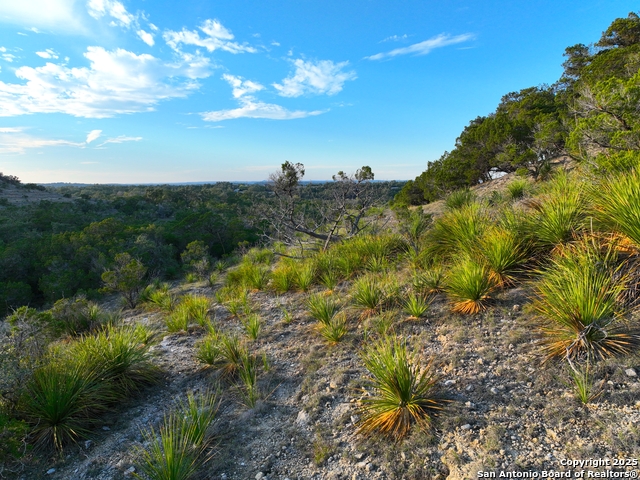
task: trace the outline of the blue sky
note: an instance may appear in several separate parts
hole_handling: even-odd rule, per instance
[[[264,180],[286,160],[305,164],[308,180],[328,179],[338,171],[352,172],[364,165],[371,166],[377,179],[411,179],[423,171],[428,163],[453,147],[456,137],[471,119],[492,112],[504,93],[555,81],[561,74],[565,46],[595,42],[612,21],[638,9],[637,1],[584,0],[576,1],[340,0],[217,1],[203,0],[20,0],[0,2],[0,172],[16,175],[25,182],[146,183],[239,180]]]

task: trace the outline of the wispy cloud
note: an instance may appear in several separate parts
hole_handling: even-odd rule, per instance
[[[425,55],[429,53],[433,50],[439,48],[468,41],[474,38],[474,34],[465,34],[454,36],[446,34],[441,34],[430,39],[405,47],[400,48],[366,57],[364,59],[373,60],[378,60],[395,57],[395,56],[411,54],[416,55]]]
[[[393,35],[386,38],[379,42],[380,43],[382,43],[392,41],[400,41],[405,40],[408,38],[407,34],[402,34],[404,35]]]
[[[116,0],[89,0],[87,3],[87,11],[93,18],[98,19],[107,16],[111,18],[111,26],[119,26],[128,29],[132,29],[141,40],[149,46],[153,46],[155,42],[153,34],[146,31],[140,26],[140,17],[145,15],[139,13],[131,14],[122,3]],[[149,28],[153,30],[155,26],[149,25]]]
[[[248,80],[244,80],[242,77],[234,76],[229,74],[225,74],[221,77],[226,81],[233,87],[232,94],[234,98],[239,98],[244,95],[253,93],[264,89],[265,87],[259,83]]]
[[[349,63],[345,62],[334,63],[332,60],[323,60],[314,62],[298,59],[292,62],[295,67],[295,71],[288,77],[283,80],[281,84],[274,83],[273,86],[279,93],[279,95],[286,97],[296,97],[306,94],[321,94],[334,95],[341,91],[345,82],[357,78],[355,71],[343,71],[343,68],[347,67]]]
[[[84,55],[90,62],[90,67],[70,68],[63,64],[48,63],[44,66],[35,68],[26,66],[18,68],[14,74],[26,83],[16,84],[0,82],[0,116],[11,116],[36,113],[63,113],[79,117],[98,118],[111,117],[118,114],[151,111],[158,102],[169,99],[185,97],[198,86],[195,80],[209,75],[206,62],[198,58],[189,58],[177,63],[168,64],[148,54],[137,55],[124,49],[108,51],[101,47],[89,47]]]
[[[78,10],[78,2],[74,0],[36,0],[18,1],[0,1],[0,17],[6,22],[19,25],[35,33],[39,33],[43,30],[69,34],[86,33],[86,29],[82,22],[82,18]]]
[[[222,50],[233,54],[244,53],[254,53],[258,51],[255,48],[246,44],[241,44],[232,41],[235,36],[217,20],[207,19],[198,27],[205,37],[201,37],[199,32],[194,30],[188,30],[184,27],[180,32],[169,30],[163,34],[164,41],[173,49],[178,52],[181,52],[181,45],[191,45],[205,48],[210,52],[217,50]]]
[[[241,105],[239,108],[233,109],[205,112],[201,114],[203,120],[208,121],[215,122],[234,119],[245,118],[283,120],[299,119],[324,113],[326,111],[300,111],[302,110],[292,111],[287,109],[279,105],[265,103],[257,100],[250,96],[240,97],[239,101]]]
[[[122,135],[117,137],[107,139],[107,140],[99,145],[97,146],[101,147],[107,144],[118,144],[128,142],[135,142],[140,141],[144,138],[142,137],[135,137]]]
[[[37,51],[36,54],[42,58],[47,59],[58,59],[59,57],[57,53],[52,49],[46,49],[43,51]]]
[[[101,136],[102,130],[92,130],[87,136],[86,141],[85,139],[86,144],[89,144],[94,141]]]
[[[52,139],[40,138],[26,134],[22,128],[16,127],[14,127],[0,129],[0,153],[7,154],[25,154],[28,149],[47,147],[59,147],[63,146],[72,147],[85,147],[85,142],[73,142],[68,140],[58,139]]]

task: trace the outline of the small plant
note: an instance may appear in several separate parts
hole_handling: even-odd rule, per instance
[[[194,295],[186,295],[180,300],[179,309],[183,309],[185,310],[190,322],[192,321],[201,326],[205,326],[208,322],[208,317],[211,306],[209,299],[207,297]]]
[[[617,355],[623,355],[635,351],[640,344],[640,333],[637,328],[626,325],[622,318],[625,312],[619,298],[625,290],[626,277],[618,275],[617,256],[612,244],[604,247],[589,239],[584,239],[576,245],[564,247],[551,261],[547,268],[540,272],[540,276],[534,287],[536,296],[532,305],[541,317],[540,331],[543,338],[543,347],[548,358],[605,358]]]
[[[386,298],[384,289],[379,279],[371,276],[363,276],[356,280],[353,285],[352,296],[352,300],[355,306],[362,309],[362,316],[365,317],[375,314],[379,312]]]
[[[185,282],[188,283],[194,283],[200,280],[197,274],[193,272],[187,272],[185,276]]]
[[[95,425],[100,415],[108,410],[108,405],[113,403],[116,398],[110,382],[100,380],[100,373],[77,362],[71,363],[52,359],[49,363],[35,370],[25,386],[24,393],[20,400],[19,408],[24,417],[32,426],[31,432],[37,446],[42,448],[53,447],[60,451],[68,444],[88,435],[91,426]]]
[[[329,269],[321,274],[320,279],[320,283],[327,288],[328,292],[333,292],[339,283],[340,281],[340,275],[335,269]]]
[[[474,193],[469,190],[461,189],[462,190],[457,190],[449,194],[446,199],[445,202],[446,207],[450,210],[458,209],[469,205],[474,202],[476,197]]]
[[[589,360],[584,367],[576,367],[569,358],[569,375],[573,383],[572,388],[575,396],[582,404],[586,405],[596,400],[603,392],[602,388],[598,388],[594,384],[591,366]]]
[[[318,330],[321,336],[330,344],[336,344],[340,342],[348,332],[346,316],[344,312],[341,312],[333,316],[327,323],[321,322],[318,323]]]
[[[288,324],[290,324],[291,323],[293,319],[293,315],[287,309],[283,307],[282,310],[282,319],[283,323]]]
[[[306,292],[309,290],[313,283],[315,276],[315,267],[312,262],[307,262],[298,267],[296,271],[296,275],[295,280],[296,285],[301,291]]]
[[[527,180],[523,178],[516,178],[509,183],[506,187],[509,195],[512,200],[516,200],[520,199],[524,197],[527,191],[529,184]]]
[[[196,345],[196,351],[195,355],[198,360],[208,366],[217,367],[221,364],[223,357],[221,348],[219,335],[215,332],[211,332]]]
[[[522,239],[518,237],[515,232],[496,227],[488,229],[480,239],[478,245],[478,256],[484,259],[490,270],[490,274],[497,285],[501,286],[510,285],[514,283],[516,276],[521,270],[524,263],[527,259],[527,250]]]
[[[410,294],[404,302],[404,311],[413,319],[419,319],[425,315],[429,308],[430,302],[423,297],[415,294]]]
[[[172,333],[183,332],[187,332],[189,327],[190,321],[189,315],[185,308],[177,308],[172,312],[165,318],[165,322],[168,332]]]
[[[466,257],[459,260],[451,269],[447,277],[446,282],[445,290],[452,303],[452,311],[457,313],[468,314],[475,314],[485,309],[490,299],[490,295],[496,286],[496,282],[492,279],[489,269],[485,266],[470,258]]]
[[[262,325],[262,321],[259,315],[255,313],[247,315],[247,317],[243,319],[243,324],[248,337],[254,341],[258,338]]]
[[[432,417],[443,409],[445,401],[436,391],[437,378],[431,368],[431,362],[423,369],[415,358],[407,352],[406,344],[393,337],[384,337],[368,346],[361,352],[361,357],[370,375],[367,385],[375,391],[371,396],[365,397],[361,409],[361,418],[357,432],[367,435],[376,435],[387,436],[400,440],[409,433],[413,425],[425,429],[430,427]]]
[[[238,388],[244,404],[249,408],[254,408],[261,395],[259,387],[257,383],[257,371],[258,365],[256,356],[245,351],[242,356],[237,376],[239,380]]]
[[[246,262],[244,262],[236,268],[227,272],[226,281],[227,286],[243,287],[248,289],[261,290],[265,289],[269,281],[270,277],[269,268],[263,265]]]
[[[331,320],[338,312],[340,308],[339,304],[334,299],[330,297],[319,295],[312,295],[307,298],[306,305],[311,316],[316,320],[322,323],[328,324]]]
[[[392,330],[396,315],[397,315],[397,311],[390,310],[382,312],[378,315],[371,317],[370,322],[375,332],[379,335],[383,336],[388,334]]]
[[[175,307],[177,303],[177,298],[168,291],[168,284],[166,289],[162,288],[151,292],[148,296],[148,300],[144,303],[152,308],[156,308],[164,312],[171,312]]]
[[[285,293],[292,289],[295,285],[296,273],[294,266],[288,262],[280,262],[277,268],[274,269],[271,276],[271,285],[275,292],[279,294]]]
[[[151,480],[189,480],[206,461],[204,453],[208,443],[207,431],[214,420],[217,413],[218,405],[217,394],[207,392],[196,398],[192,394],[188,395],[187,403],[181,403],[177,410],[165,417],[164,422],[157,434],[152,427],[142,432],[146,447],[138,450],[140,458],[139,467],[143,474]]]
[[[435,221],[432,228],[426,235],[427,249],[433,257],[448,258],[461,253],[471,254],[477,244],[477,239],[482,235],[489,224],[489,219],[484,205],[474,202],[456,209],[448,211]]]
[[[239,338],[234,335],[229,335],[221,334],[219,337],[219,346],[221,354],[221,360],[218,367],[224,377],[229,378],[235,377],[242,366],[243,358],[248,355],[247,348],[240,342]]]
[[[217,284],[219,280],[219,274],[216,270],[208,276],[207,281],[210,288],[214,289]]]
[[[412,283],[414,289],[424,295],[429,295],[441,292],[444,287],[444,270],[440,267],[434,267],[422,272],[418,271],[414,272]]]
[[[389,263],[386,257],[381,255],[375,255],[370,257],[366,265],[366,270],[370,272],[381,273],[386,272],[389,268]]]

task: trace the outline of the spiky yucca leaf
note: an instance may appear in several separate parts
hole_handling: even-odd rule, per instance
[[[312,317],[319,322],[328,324],[331,320],[338,312],[340,309],[340,305],[333,299],[335,298],[315,294],[317,295],[312,295],[307,298],[306,303],[307,309]]]
[[[431,368],[431,362],[422,368],[413,356],[408,353],[406,344],[394,337],[383,337],[382,339],[366,347],[360,355],[370,375],[367,383],[374,391],[372,396],[364,398],[360,411],[361,415],[358,432],[367,435],[389,436],[399,440],[406,436],[414,425],[421,429],[430,427],[432,417],[443,409],[445,401],[436,391],[437,378]]]
[[[485,309],[490,301],[490,295],[496,287],[496,282],[492,277],[488,268],[483,264],[469,257],[461,257],[450,270],[447,276],[445,290],[452,304],[452,311],[464,314],[475,314]]]
[[[418,319],[424,316],[429,309],[430,301],[426,299],[422,296],[418,295],[412,293],[408,295],[404,302],[404,311],[413,319]]]
[[[636,328],[628,327],[622,317],[625,312],[619,300],[625,289],[626,278],[617,274],[618,269],[615,251],[610,244],[603,249],[591,239],[584,239],[576,245],[563,247],[553,258],[546,269],[539,272],[540,276],[534,287],[535,295],[533,306],[541,317],[540,331],[543,339],[543,347],[548,358],[566,357],[571,358],[602,358],[630,353],[640,345],[640,335]]]
[[[318,330],[321,336],[330,344],[336,344],[340,342],[348,332],[346,316],[344,312],[340,312],[332,317],[327,323],[323,322],[318,322]]]
[[[312,262],[307,262],[303,264],[298,266],[295,272],[295,284],[301,291],[306,292],[310,289],[313,283],[315,276],[315,266]]]
[[[427,243],[427,249],[431,255],[447,258],[460,252],[472,252],[477,243],[477,240],[489,224],[489,220],[484,205],[475,202],[460,208],[447,212],[435,221],[432,228],[426,235]]]
[[[501,286],[513,284],[517,275],[521,270],[523,265],[527,259],[527,248],[524,240],[514,232],[504,229],[498,227],[494,227],[487,230],[479,240],[477,251],[477,255],[482,258],[490,269],[490,273],[496,283]]]

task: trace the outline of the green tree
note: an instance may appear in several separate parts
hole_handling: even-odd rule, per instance
[[[121,293],[128,307],[133,308],[137,305],[139,294],[144,285],[144,280],[147,270],[145,266],[139,260],[132,258],[130,254],[126,253],[120,253],[115,256],[113,265],[111,270],[105,271],[102,275],[102,279],[107,289]]]

